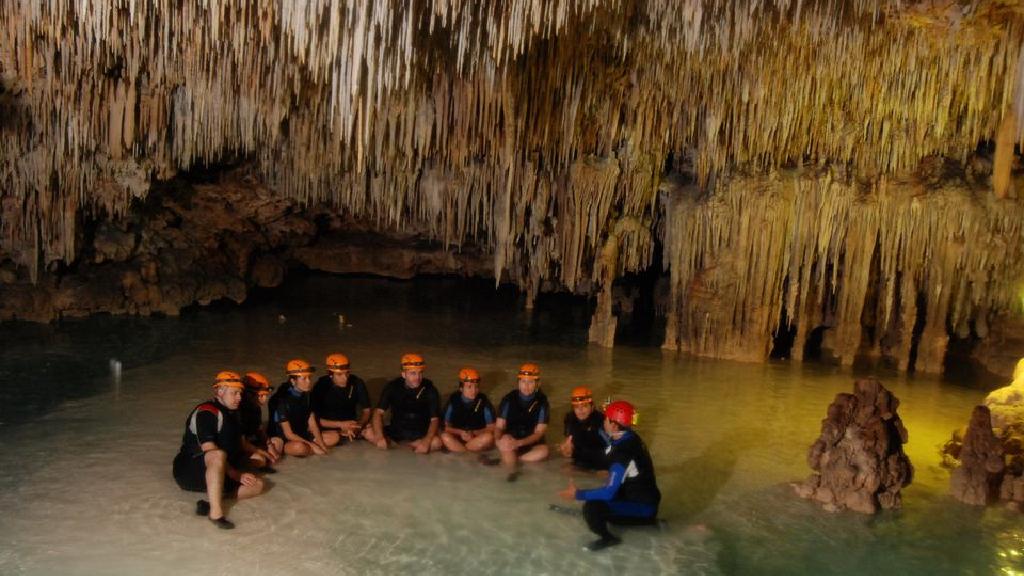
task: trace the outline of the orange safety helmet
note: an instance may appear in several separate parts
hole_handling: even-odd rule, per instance
[[[408,353],[401,356],[401,367],[403,371],[411,370],[422,371],[426,369],[426,365],[423,357],[418,354]]]
[[[459,382],[466,382],[479,383],[480,379],[480,376],[477,370],[471,367],[463,367],[459,372]]]
[[[629,402],[623,401],[616,401],[607,405],[605,409],[605,418],[624,427],[631,427],[636,425],[638,421],[638,416],[635,408]]]
[[[574,388],[571,392],[571,403],[573,406],[591,403],[593,403],[592,391],[586,387],[580,386]]]
[[[315,370],[315,368],[309,365],[305,360],[299,359],[294,359],[287,362],[286,367],[286,373],[290,376],[307,375],[312,374]]]
[[[525,363],[520,366],[518,373],[518,378],[522,378],[534,380],[540,380],[540,370],[539,365],[532,363]]]
[[[266,377],[259,373],[255,372],[249,372],[244,375],[243,381],[246,389],[255,392],[268,392],[274,389],[273,388]]]
[[[328,372],[335,372],[348,371],[350,367],[349,359],[344,354],[338,353],[327,356],[325,363],[326,368]]]
[[[237,388],[242,389],[244,386],[241,377],[236,372],[230,371],[220,371],[216,376],[213,385],[214,388],[222,386]]]

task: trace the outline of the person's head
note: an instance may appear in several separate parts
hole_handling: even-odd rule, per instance
[[[350,371],[350,366],[348,358],[344,354],[336,353],[329,355],[326,359],[326,369],[329,373],[332,381],[335,385],[343,387],[347,385],[348,378]]]
[[[461,369],[459,373],[460,391],[464,397],[471,400],[476,398],[479,391],[480,376],[477,370],[470,367],[466,367]]]
[[[273,388],[266,377],[259,373],[253,372],[247,372],[242,380],[245,387],[245,392],[255,397],[260,405],[266,405],[268,401],[271,392]]]
[[[423,357],[418,354],[410,353],[402,355],[401,362],[402,376],[407,386],[411,388],[416,388],[421,384],[423,371],[427,368]]]
[[[630,403],[623,401],[616,401],[606,405],[605,412],[604,430],[611,437],[618,437],[626,430],[635,425],[636,421],[636,410]]]
[[[286,372],[292,385],[304,392],[311,388],[311,376],[315,370],[314,367],[310,366],[305,360],[299,359],[292,359],[286,365]]]
[[[518,389],[521,394],[525,396],[530,396],[536,392],[540,385],[540,369],[538,365],[534,363],[523,363],[519,369],[518,374]]]
[[[241,378],[237,373],[230,371],[222,371],[217,374],[213,385],[215,396],[220,404],[231,410],[237,409],[241,401],[244,386]]]
[[[573,389],[571,393],[571,402],[573,411],[578,420],[585,420],[592,414],[594,409],[592,393],[590,389],[586,387],[581,386]]]

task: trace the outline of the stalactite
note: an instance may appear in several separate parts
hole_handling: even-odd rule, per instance
[[[918,350],[918,366],[922,371],[940,372],[948,326],[984,323],[991,314],[1020,311],[1019,288],[1024,280],[1024,208],[983,197],[962,184],[951,184],[921,194],[917,181],[858,184],[831,172],[792,171],[768,176],[739,177],[722,182],[710,196],[695,187],[668,187],[664,195],[666,264],[671,269],[674,332],[667,335],[666,346],[714,356],[763,358],[784,306],[790,321],[799,324],[798,340],[802,342],[808,329],[823,325],[836,335],[828,342],[844,363],[862,350],[861,319],[871,277],[878,277],[879,326],[895,325],[898,338],[884,344],[883,354],[894,357],[906,368],[913,327],[920,312],[926,319]],[[834,309],[830,317],[822,312],[822,293],[831,294]],[[919,294],[926,308],[918,311]],[[807,297],[810,305],[797,303]]]

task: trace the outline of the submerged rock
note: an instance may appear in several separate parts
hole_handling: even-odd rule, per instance
[[[821,435],[809,450],[808,464],[815,471],[805,482],[794,486],[797,494],[803,498],[814,500],[831,512],[846,509],[868,514],[876,513],[879,509],[899,508],[901,504],[900,490],[912,482],[913,466],[901,447],[907,442],[908,434],[897,413],[899,402],[877,379],[862,379],[855,382],[853,394],[839,393],[829,407],[827,416],[822,422]]]

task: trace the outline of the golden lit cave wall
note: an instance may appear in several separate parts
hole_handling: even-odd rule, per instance
[[[851,364],[856,354],[885,355],[897,361],[899,368],[907,370],[914,324],[920,313],[926,320],[917,350],[917,369],[930,372],[941,372],[950,326],[957,335],[987,337],[990,321],[1004,314],[1021,314],[1020,292],[1024,286],[1024,211],[1018,202],[995,200],[988,191],[957,182],[928,190],[917,181],[886,181],[867,186],[835,172],[790,170],[768,176],[738,177],[720,182],[713,197],[702,196],[697,186],[663,186],[665,264],[671,272],[671,307],[665,345],[707,356],[763,360],[767,357],[785,309],[787,322],[797,329],[792,354],[799,359],[810,330],[822,325],[830,328],[826,343],[844,364]],[[875,327],[873,339],[863,331],[866,324]]]
[[[74,259],[77,223],[82,216],[124,214],[133,200],[147,195],[150,180],[225,158],[247,158],[277,193],[303,203],[324,202],[388,228],[414,219],[449,246],[473,239],[493,251],[496,270],[534,293],[547,280],[574,290],[579,282],[647,267],[652,257],[651,229],[623,228],[621,222],[651,222],[663,163],[670,154],[704,186],[716,173],[725,179],[735,166],[764,173],[792,162],[848,166],[866,180],[914,168],[925,156],[937,154],[964,161],[981,140],[994,138],[1009,112],[1020,109],[1021,8],[1017,2],[586,0],[471,2],[456,0],[303,0],[270,2],[187,0],[64,2],[9,0],[0,14],[0,250],[37,274],[38,263]],[[598,252],[612,233],[621,244],[615,274],[599,274]],[[800,303],[818,299],[807,282],[794,284]],[[992,278],[992,294],[1007,282]],[[676,308],[687,307],[678,289]]]

